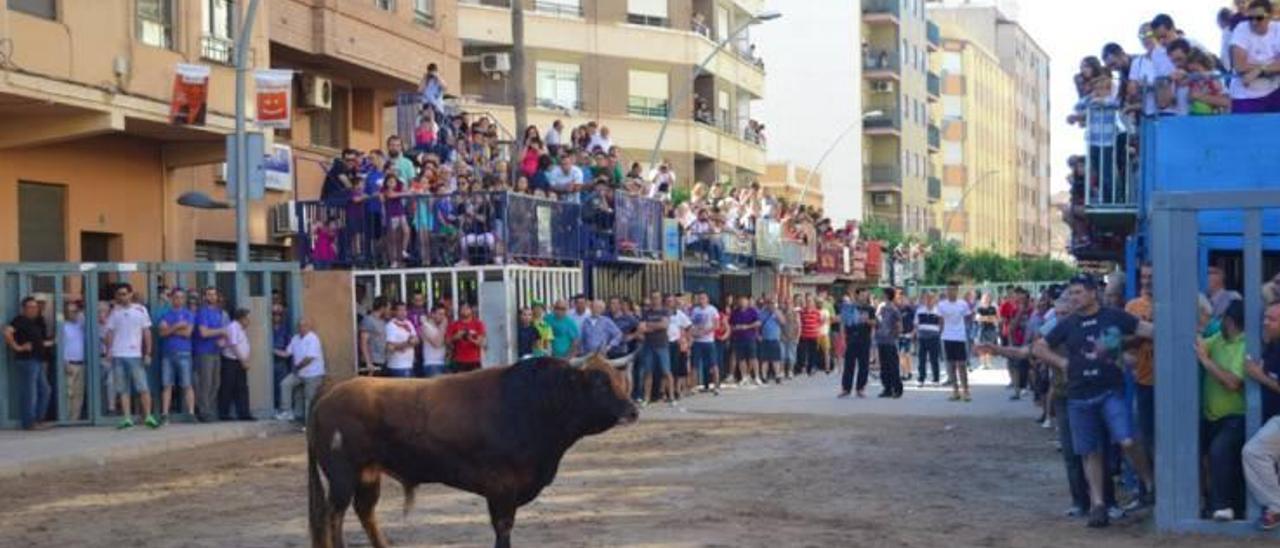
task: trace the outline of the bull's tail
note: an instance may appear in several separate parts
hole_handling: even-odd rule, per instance
[[[325,483],[318,460],[316,444],[313,439],[314,435],[313,421],[309,419],[307,437],[309,526],[312,548],[329,548],[332,544],[329,527],[329,503]]]

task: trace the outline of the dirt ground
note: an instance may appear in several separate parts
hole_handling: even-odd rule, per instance
[[[736,547],[969,546],[998,547],[1220,547],[1262,546],[1261,541],[1159,537],[1149,532],[1149,521],[1136,517],[1104,531],[1086,530],[1082,523],[1060,516],[1067,503],[1060,461],[1046,434],[1026,419],[963,419],[870,417],[833,418],[794,416],[747,416],[645,421],[586,440],[571,450],[555,483],[519,513],[513,541],[520,546]],[[20,478],[0,485],[0,546],[259,547],[305,546],[305,480],[302,436],[285,435],[227,443],[94,469]],[[482,499],[433,485],[419,490],[418,507],[405,519],[398,483],[386,481],[378,513],[390,540],[395,546],[489,546],[493,541]],[[353,546],[369,545],[352,513],[348,513],[347,540]]]

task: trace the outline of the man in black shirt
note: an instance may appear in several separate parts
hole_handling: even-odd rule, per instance
[[[46,428],[43,423],[38,422],[45,416],[49,403],[51,390],[44,369],[47,358],[48,350],[53,344],[47,334],[46,325],[40,315],[40,306],[34,297],[25,297],[21,303],[21,313],[4,328],[5,343],[14,354],[15,364],[21,376],[21,427],[27,430]]]
[[[1077,454],[1083,455],[1091,500],[1089,527],[1105,527],[1110,523],[1104,499],[1104,457],[1107,446],[1112,443],[1119,444],[1147,488],[1142,503],[1149,504],[1154,486],[1148,458],[1134,431],[1131,406],[1127,405],[1123,396],[1124,382],[1122,357],[1125,336],[1152,337],[1152,326],[1121,310],[1101,306],[1098,297],[1098,284],[1090,275],[1082,274],[1072,279],[1068,289],[1075,313],[1057,324],[1047,336],[1038,340],[1033,347],[1033,355],[1067,373],[1067,407],[1072,427],[1072,444]],[[1060,348],[1066,351],[1065,357],[1051,348]]]
[[[1280,463],[1280,392],[1280,302],[1271,304],[1267,309],[1264,318],[1264,337],[1265,345],[1262,363],[1248,359],[1246,366],[1247,374],[1263,387],[1263,425],[1243,448],[1244,475],[1250,492],[1265,509],[1257,524],[1261,529],[1270,530],[1280,526],[1280,476],[1277,472],[1277,467]]]
[[[342,152],[341,157],[334,160],[327,172],[322,186],[320,198],[322,202],[333,203],[340,199],[357,178],[357,173],[359,165],[359,153],[353,149],[347,149]]]

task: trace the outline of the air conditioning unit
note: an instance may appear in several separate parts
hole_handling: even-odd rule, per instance
[[[273,205],[270,211],[269,223],[270,227],[271,237],[275,239],[282,239],[296,236],[300,228],[297,217],[295,214],[295,201],[290,201]]]
[[[302,81],[303,91],[301,96],[302,106],[306,108],[311,108],[328,110],[332,108],[332,96],[333,94],[332,83],[328,78],[311,74],[306,74]]]
[[[508,73],[511,69],[510,53],[501,52],[499,53],[485,53],[480,56],[480,63],[481,71],[487,74],[496,73]]]
[[[873,195],[873,203],[878,206],[891,206],[895,204],[895,196],[891,193],[877,193]]]
[[[889,81],[873,81],[872,84],[872,91],[875,93],[892,93],[894,90],[894,86],[893,82]]]

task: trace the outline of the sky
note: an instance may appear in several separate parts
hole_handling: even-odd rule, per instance
[[[827,209],[833,219],[860,217],[862,195],[856,174],[861,161],[861,139],[857,132],[842,134],[861,109],[857,46],[860,42],[859,0],[768,0],[767,8],[781,12],[784,17],[752,29],[751,40],[757,44],[767,66],[765,99],[754,103],[752,116],[763,121],[768,128],[770,161],[792,161],[803,166],[814,166],[827,148],[836,143],[822,170]],[[1051,183],[1054,190],[1066,190],[1066,158],[1083,152],[1083,131],[1065,123],[1076,98],[1071,79],[1085,55],[1099,56],[1103,45],[1113,40],[1133,52],[1142,51],[1137,36],[1138,26],[1160,12],[1168,13],[1189,36],[1213,49],[1221,42],[1215,19],[1217,10],[1230,4],[1230,0],[1001,0],[997,3],[1025,28],[1051,58]]]

